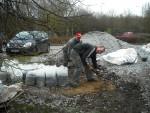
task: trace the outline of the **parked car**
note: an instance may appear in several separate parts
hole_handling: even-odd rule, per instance
[[[121,34],[115,36],[116,38],[127,42],[131,42],[131,43],[136,41],[136,37],[134,33],[132,32],[123,32],[125,33]]]
[[[13,37],[7,44],[6,49],[6,53],[16,53],[27,54],[31,55],[37,53],[49,52],[49,48],[50,46],[48,38],[48,34],[46,32],[40,31],[23,31],[21,32],[20,32]]]

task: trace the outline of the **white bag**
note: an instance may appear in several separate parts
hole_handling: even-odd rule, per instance
[[[106,55],[104,55],[102,56],[104,60],[110,63],[120,65],[130,63],[136,63],[138,59],[137,53],[135,49],[133,48],[129,48],[127,49],[122,49],[118,50],[115,52],[109,53]]]
[[[147,61],[149,59],[150,53],[150,43],[146,44],[148,45],[144,45],[139,48],[138,53],[142,60],[143,61]]]
[[[142,50],[146,51],[144,52],[150,53],[150,43],[149,43],[146,45],[142,46]]]

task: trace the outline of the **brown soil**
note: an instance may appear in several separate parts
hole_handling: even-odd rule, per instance
[[[110,82],[106,81],[108,82],[106,82],[99,80],[98,81],[90,82],[82,82],[79,87],[75,88],[64,89],[64,94],[69,95],[87,94],[100,92],[105,91],[111,91],[116,89],[114,85]]]

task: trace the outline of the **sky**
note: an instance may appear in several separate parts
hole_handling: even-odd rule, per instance
[[[146,3],[150,3],[150,0],[82,0],[82,1],[84,8],[88,9],[90,11],[95,12],[99,12],[99,13],[101,12],[105,14],[111,13],[114,12],[114,14],[118,15],[119,14],[127,14],[130,10],[131,14],[132,14],[140,16],[142,16],[142,8]]]

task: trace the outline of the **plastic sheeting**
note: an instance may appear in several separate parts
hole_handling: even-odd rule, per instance
[[[150,43],[147,44],[142,46],[141,46],[138,51],[140,58],[141,56],[142,61],[150,61]]]
[[[17,83],[9,86],[3,85],[1,82],[0,84],[0,103],[2,103],[10,100],[17,95],[18,92],[22,91],[22,83]]]
[[[108,62],[110,63],[119,65],[131,63],[136,63],[138,59],[137,53],[135,49],[133,48],[130,48],[126,49],[121,49],[111,53],[107,53],[109,54],[103,56],[103,59]]]
[[[142,48],[145,52],[150,53],[150,43],[149,43],[146,45],[142,46]]]
[[[1,72],[0,70],[0,79],[3,84],[10,83],[11,81],[11,75],[10,74],[6,72]]]

